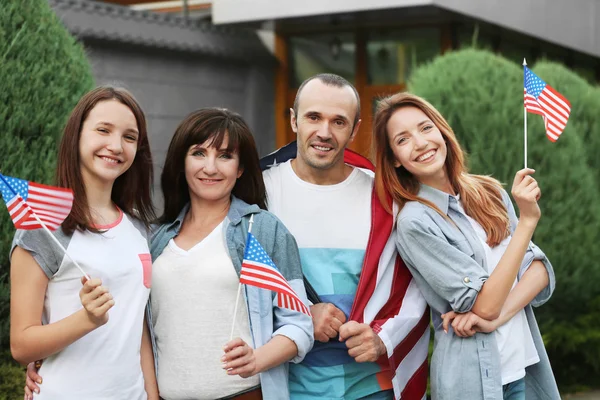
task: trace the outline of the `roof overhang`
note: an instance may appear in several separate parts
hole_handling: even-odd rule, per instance
[[[600,2],[593,0],[564,1],[560,0],[487,0],[483,1],[463,0],[308,0],[254,0],[250,1],[230,0],[213,0],[213,23],[241,25],[257,28],[265,23],[274,23],[278,28],[301,20],[303,24],[323,23],[325,16],[343,18],[350,15],[353,19],[376,15],[389,20],[390,12],[408,11],[412,8],[433,9],[451,12],[499,26],[600,58]]]
[[[310,16],[320,16],[326,14],[338,14],[374,10],[420,6],[433,4],[433,0],[330,0],[326,1],[318,0],[254,0],[250,1],[228,0],[213,0],[213,24],[232,24],[269,21]]]
[[[139,11],[127,6],[87,0],[48,0],[50,5],[71,34],[84,41],[100,41],[130,44],[151,48],[220,57],[245,62],[266,62],[271,63],[276,61],[255,32],[247,29],[233,29],[222,26],[215,26],[209,21],[192,20],[188,21],[182,17],[165,13],[158,13],[147,11]]]

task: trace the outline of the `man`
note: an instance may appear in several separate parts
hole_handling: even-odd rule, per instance
[[[290,391],[292,399],[391,399],[395,397],[412,400],[424,398],[427,375],[428,314],[425,302],[401,260],[397,260],[393,241],[388,240],[394,219],[388,214],[382,219],[388,221],[385,227],[375,226],[384,212],[373,194],[373,175],[347,164],[344,158],[346,148],[354,139],[360,127],[360,100],[355,88],[343,78],[332,74],[320,74],[306,80],[299,88],[291,113],[291,125],[298,138],[295,159],[277,164],[281,151],[268,156],[269,168],[264,174],[269,209],[283,221],[298,242],[304,274],[321,301],[311,306],[315,332],[315,346],[301,364],[290,364]]]

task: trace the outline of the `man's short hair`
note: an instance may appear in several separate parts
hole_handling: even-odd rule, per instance
[[[315,79],[320,80],[324,85],[331,86],[341,88],[346,87],[350,87],[354,93],[357,101],[356,111],[353,128],[355,126],[360,118],[360,100],[359,95],[356,89],[349,81],[342,77],[338,75],[329,73],[321,73],[308,78],[301,84],[296,94],[293,106],[294,113],[296,118],[298,118],[298,105],[300,96],[303,89],[307,83]]]

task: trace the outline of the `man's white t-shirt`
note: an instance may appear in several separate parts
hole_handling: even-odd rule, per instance
[[[34,398],[40,400],[143,400],[147,398],[140,362],[140,351],[145,307],[149,296],[151,281],[151,262],[146,230],[140,222],[122,213],[114,224],[97,227],[104,232],[96,233],[75,231],[71,236],[66,236],[60,229],[53,233],[69,254],[91,278],[100,278],[115,300],[115,305],[108,311],[109,319],[107,323],[84,336],[59,352],[45,359],[38,373],[44,378],[41,394],[34,394]],[[28,251],[38,263],[49,279],[44,301],[43,324],[50,324],[61,320],[83,308],[78,294],[82,288],[80,271],[48,235],[45,230],[17,231],[12,247],[18,246]]]
[[[263,175],[267,191],[268,209],[280,219],[295,237],[299,248],[303,272],[323,302],[333,304],[349,316],[359,281],[371,227],[371,206],[373,177],[356,167],[344,181],[331,185],[318,185],[307,182],[298,177],[291,166],[291,160],[264,171]],[[328,399],[358,399],[392,389],[390,371],[383,371],[377,363],[357,363],[349,354],[345,344],[333,338],[327,343],[316,342],[301,364],[290,364],[290,374],[289,385],[291,397],[297,400],[322,398],[325,393]],[[385,394],[391,398],[391,391]]]

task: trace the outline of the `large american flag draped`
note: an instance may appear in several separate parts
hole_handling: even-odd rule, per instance
[[[16,178],[5,176],[0,174],[0,191],[8,209],[11,218],[14,224],[17,229],[29,230],[42,228],[40,222],[35,218],[34,213],[47,228],[53,231],[58,228],[69,214],[71,210],[73,202],[73,194],[71,190],[67,189],[44,185]]]
[[[249,232],[247,239],[240,277],[241,283],[273,291],[277,293],[278,307],[291,309],[311,316],[308,308],[302,301],[288,283],[264,249],[260,244],[253,234]]]
[[[538,114],[543,116],[545,124],[548,139],[554,142],[558,139],[565,128],[570,114],[571,106],[568,100],[554,89],[547,84],[535,74],[526,66],[524,66],[524,104],[525,108],[528,112]]]
[[[392,215],[386,211],[373,189],[371,207],[372,223],[363,266],[349,320],[369,324],[386,345],[387,354],[382,356],[378,362],[382,368],[391,371],[395,399],[412,400],[425,399],[428,374],[428,355],[430,314],[425,299],[415,283],[407,267],[396,251],[393,233],[397,208]],[[293,142],[261,159],[261,168],[266,169],[296,157],[296,142]],[[344,162],[353,166],[374,171],[374,166],[368,159],[350,150],[344,152]],[[391,196],[387,202],[392,203]]]

